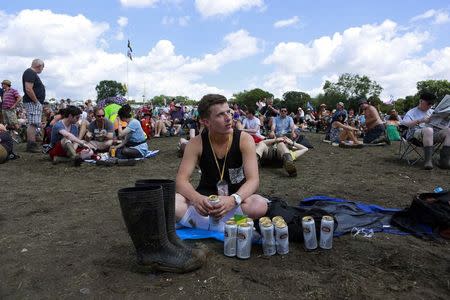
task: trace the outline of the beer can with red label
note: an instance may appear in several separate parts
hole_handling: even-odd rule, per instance
[[[304,216],[302,220],[303,233],[304,239],[304,246],[307,251],[316,249],[317,247],[317,239],[316,234],[315,223],[314,219],[310,216]]]
[[[333,238],[334,226],[334,220],[332,216],[323,216],[321,221],[320,242],[319,241],[320,248],[325,249],[331,249],[332,247]]]
[[[236,256],[241,259],[246,259],[250,258],[252,242],[251,239],[252,234],[252,230],[253,230],[248,223],[243,223],[238,226],[237,231],[237,243]]]
[[[237,225],[235,221],[230,220],[228,221],[227,221],[225,225],[224,238],[224,255],[229,257],[233,257],[236,256],[237,233]]]
[[[287,224],[283,221],[278,221],[275,225],[275,231],[276,249],[277,253],[281,255],[284,255],[289,253],[289,239],[288,228]]]

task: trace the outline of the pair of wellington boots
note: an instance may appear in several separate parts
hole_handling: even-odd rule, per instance
[[[136,187],[125,188],[118,191],[118,195],[123,217],[129,234],[136,249],[137,259],[138,271],[143,272],[151,272],[158,271],[178,273],[184,273],[196,270],[202,266],[206,260],[206,251],[199,248],[192,248],[180,240],[175,231],[175,182],[170,180],[139,180],[135,183]]]
[[[450,169],[450,146],[443,146],[440,152],[440,156],[438,161],[437,159],[435,162],[440,168],[445,169]],[[433,169],[433,160],[432,158],[434,150],[433,146],[425,146],[424,148],[423,146],[424,152],[424,169],[429,170]]]

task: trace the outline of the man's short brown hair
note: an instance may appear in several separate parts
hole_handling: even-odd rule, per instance
[[[210,115],[210,107],[214,105],[219,104],[227,103],[227,99],[223,95],[217,94],[208,94],[204,96],[203,96],[198,105],[198,110],[199,116],[201,119],[205,119],[209,117]]]

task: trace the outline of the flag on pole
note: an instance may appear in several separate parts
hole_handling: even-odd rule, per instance
[[[128,56],[130,60],[134,60],[132,58],[132,54],[130,50],[127,51],[127,56]]]
[[[127,46],[130,52],[133,52],[130,41],[129,39],[128,42]]]
[[[311,103],[308,101],[307,104],[307,109],[310,109],[311,111],[315,111],[315,110]]]

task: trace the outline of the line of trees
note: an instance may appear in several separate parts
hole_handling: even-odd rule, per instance
[[[393,108],[402,114],[411,108],[417,105],[420,93],[426,91],[435,94],[438,99],[442,99],[446,94],[450,94],[450,82],[446,80],[427,80],[417,82],[417,94],[400,98],[389,103],[383,102],[380,98],[383,88],[375,81],[364,75],[346,73],[339,76],[339,78],[336,82],[326,81],[323,87],[323,92],[313,98],[307,93],[300,91],[288,91],[284,93],[281,99],[274,99],[275,104],[283,101],[289,111],[295,112],[299,106],[305,109],[308,102],[317,107],[323,103],[332,108],[339,102],[343,102],[347,109],[352,108],[357,111],[359,108],[358,102],[360,98],[365,97],[382,112],[387,112]],[[260,100],[267,98],[274,98],[273,94],[260,88],[256,88],[251,90],[247,90],[234,94],[230,101],[249,107],[255,107],[255,103]],[[127,93],[126,85],[112,80],[103,80],[96,86],[97,96],[98,100],[117,95],[123,96]],[[197,101],[184,96],[174,96],[160,95],[154,97],[148,101],[156,105],[163,105],[165,99],[166,103],[172,99],[190,105],[195,104]]]

